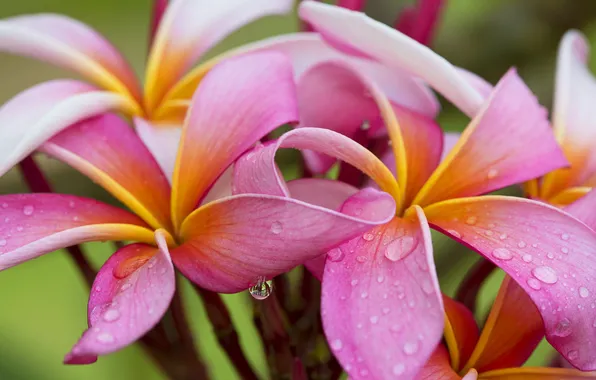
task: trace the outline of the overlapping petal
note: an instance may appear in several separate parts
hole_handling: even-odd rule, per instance
[[[63,15],[53,14],[38,14],[21,16],[0,20],[0,51],[31,57],[76,71],[104,89],[117,92],[140,100],[140,94],[139,86],[133,71],[117,50],[103,37],[87,25]]]
[[[443,297],[445,312],[445,328],[444,337],[451,361],[451,367],[459,370],[467,362],[475,347],[478,341],[479,335],[478,327],[475,321],[473,313],[462,304],[444,295]]]
[[[0,108],[0,175],[2,175],[53,135],[81,120],[112,110],[122,110],[128,107],[129,101],[122,96],[112,93],[98,90],[91,86],[84,83],[72,80],[57,80],[40,84],[29,89],[16,96]]]
[[[154,158],[132,129],[120,117],[113,114],[105,114],[79,123],[55,136],[41,147],[41,151],[67,163],[83,173],[108,190],[155,229],[170,227],[170,188],[167,180]]]
[[[425,208],[429,223],[475,250],[507,272],[528,294],[538,309],[543,319],[547,338],[552,345],[575,366],[583,370],[596,370],[596,331],[593,318],[587,310],[591,310],[596,298],[595,280],[596,260],[596,235],[589,227],[559,209],[539,202],[516,198],[497,196],[486,196],[445,201]]]
[[[582,197],[578,200],[565,207],[564,210],[589,226],[592,230],[596,231],[596,191],[590,191],[589,193]]]
[[[570,168],[556,172],[546,176],[543,182],[542,197],[547,199],[565,188],[582,185],[587,181],[596,176],[596,157],[593,153],[593,142],[596,138],[596,129],[595,125],[596,113],[593,106],[593,102],[596,97],[596,80],[588,68],[589,48],[588,43],[585,38],[580,32],[572,30],[566,33],[561,42],[558,54],[553,115],[552,119],[553,127],[567,158],[571,164]]]
[[[556,141],[549,126],[545,111],[538,103],[536,98],[525,85],[514,70],[510,70],[500,81],[482,109],[463,133],[456,145],[426,183],[413,202],[418,204],[427,205],[443,200],[486,193],[510,185],[538,177],[550,171],[564,166],[567,162]]]
[[[288,13],[292,8],[293,0],[231,0],[220,2],[215,2],[208,0],[173,0],[167,8],[161,20],[150,52],[146,74],[145,103],[149,110],[154,108],[172,86],[195,62],[206,51],[237,28],[256,19],[267,15]]]
[[[49,252],[66,247],[89,241],[122,240],[132,240],[151,243],[153,233],[142,220],[127,211],[90,199],[67,195],[53,194],[20,194],[0,196],[0,271]]]
[[[134,244],[125,246],[112,255],[100,270],[93,284],[88,307],[88,315],[89,327],[64,360],[68,364],[86,364],[97,356],[114,352],[136,341],[158,323],[169,306],[175,290],[175,273],[164,236],[158,231],[156,237],[159,247],[142,244]]]
[[[322,281],[322,317],[326,336],[335,355],[351,378],[363,378],[367,376],[380,379],[401,377],[413,378],[433,352],[442,337],[443,327],[443,306],[434,266],[430,231],[421,209],[417,207],[416,214],[410,219],[394,218],[391,222],[374,228],[329,252]]]
[[[448,350],[441,344],[435,350],[418,375],[417,379],[422,380],[461,380],[462,378],[452,369]]]
[[[161,169],[170,182],[172,179],[182,130],[182,126],[177,124],[156,124],[142,118],[135,118],[134,122],[137,134],[158,163]]]
[[[387,194],[370,189],[367,201],[360,204],[365,219],[351,216],[288,198],[264,195],[239,195],[215,201],[201,207],[187,218],[181,228],[180,235],[185,243],[171,252],[175,264],[187,277],[200,286],[217,292],[236,292],[247,288],[256,282],[259,277],[271,278],[326,252],[333,247],[378,224],[388,221],[395,211],[393,199]]]
[[[469,116],[473,117],[481,107],[483,102],[482,95],[471,86],[454,66],[425,46],[390,27],[380,22],[373,20],[364,14],[314,1],[305,1],[300,4],[299,13],[301,18],[310,24],[333,46],[349,54],[376,60],[392,68],[400,68],[422,78],[433,87]]]
[[[175,226],[179,226],[184,218],[194,209],[211,185],[230,164],[262,137],[279,126],[298,119],[294,84],[290,62],[283,54],[270,52],[233,58],[222,63],[212,70],[202,83],[194,97],[184,126],[173,178],[172,201],[172,215]]]

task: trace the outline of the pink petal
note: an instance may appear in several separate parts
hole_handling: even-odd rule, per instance
[[[458,132],[445,132],[444,134],[443,147],[443,151],[441,156],[440,161],[441,162],[446,158],[456,145],[460,138],[461,138],[462,134]]]
[[[178,0],[172,2],[166,9],[160,23],[150,52],[146,74],[145,102],[150,109],[154,108],[167,92],[195,62],[201,55],[229,34],[243,25],[267,15],[290,13],[293,5],[293,0],[264,0],[257,3],[251,0],[231,0],[219,2],[215,2],[204,0]]]
[[[157,232],[156,236],[159,248],[142,244],[134,244],[125,246],[112,255],[99,271],[92,288],[88,306],[89,328],[66,356],[65,364],[79,364],[81,358],[85,359],[93,356],[111,353],[123,348],[139,339],[159,322],[168,308],[175,291],[175,273],[164,237]]]
[[[388,194],[369,189],[360,199],[363,218],[354,217],[293,199],[263,195],[239,195],[212,202],[200,208],[187,218],[181,227],[180,235],[185,244],[172,251],[172,257],[176,265],[187,277],[200,286],[218,292],[235,292],[243,290],[254,284],[259,277],[271,278],[324,253],[341,243],[377,225],[390,220],[395,211],[395,203]]]
[[[182,125],[172,124],[154,124],[143,118],[135,118],[134,122],[137,134],[151,153],[170,182],[171,182],[174,170],[182,129]]]
[[[449,352],[443,344],[440,344],[433,353],[420,372],[416,378],[418,380],[463,380],[461,376],[454,371],[451,367]],[[476,378],[469,377],[464,380],[476,380]]]
[[[277,53],[259,53],[235,58],[225,61],[212,70],[202,82],[193,100],[183,128],[181,142],[173,178],[172,213],[174,224],[179,226],[183,219],[194,209],[206,192],[226,168],[243,152],[272,130],[284,124],[298,120],[294,84],[289,60],[284,55]]]
[[[105,114],[81,122],[63,131],[44,144],[40,150],[49,155],[65,162],[83,173],[110,192],[154,228],[170,228],[170,222],[170,188],[167,180],[155,160],[134,131],[119,117],[113,114]]]
[[[73,70],[89,79],[103,88],[139,99],[140,90],[138,82],[131,68],[119,52],[103,37],[93,29],[81,22],[63,15],[53,14],[38,14],[21,16],[0,20],[0,51],[26,56],[48,62],[58,66]]]
[[[288,35],[277,36],[239,47],[226,53],[226,56],[230,56],[262,51],[276,51],[281,52],[289,56],[293,66],[295,78],[299,79],[306,71],[315,65],[330,61],[346,63],[360,73],[372,79],[378,85],[391,101],[404,106],[429,117],[435,117],[440,108],[440,104],[431,90],[421,81],[403,70],[394,68],[390,69],[378,63],[349,56],[341,53],[329,46],[317,33],[293,33]],[[168,94],[167,99],[172,107],[178,99],[190,99],[200,81],[205,74],[207,64],[199,66],[184,77]]]
[[[331,349],[349,375],[354,378],[365,378],[388,379],[397,377],[414,378],[424,363],[431,355],[442,338],[444,320],[442,299],[435,272],[430,231],[422,210],[417,208],[415,217],[408,219],[395,218],[387,224],[375,228],[336,248],[344,254],[329,254],[322,283],[322,315],[325,333]]]
[[[593,230],[596,231],[596,191],[592,190],[586,195],[580,198],[580,199],[565,207],[564,208],[565,211],[583,222],[587,225]]]
[[[596,80],[588,68],[589,46],[585,38],[580,32],[572,30],[566,33],[562,40],[559,48],[555,84],[555,95],[552,119],[555,132],[571,165],[569,169],[557,172],[545,180],[543,191],[545,197],[552,196],[568,187],[584,185],[588,180],[593,179],[596,173],[596,156],[593,152],[593,143],[596,139],[596,129],[594,125],[596,114],[593,105],[596,98]]]
[[[514,70],[510,70],[500,81],[480,112],[472,121],[448,156],[436,170],[417,196],[415,203],[425,205],[447,199],[482,194],[534,178],[566,165],[566,161],[553,135],[546,116],[546,112],[538,103],[535,97],[525,85]]]
[[[494,86],[488,82],[483,78],[476,74],[463,68],[457,67],[457,70],[460,76],[461,76],[481,95],[484,100],[490,96],[494,89]]]
[[[481,108],[483,101],[482,95],[476,91],[450,63],[425,46],[390,27],[380,22],[374,20],[362,13],[313,1],[303,1],[298,9],[301,18],[312,25],[331,45],[349,54],[369,57],[391,68],[399,68],[420,77],[443,95],[471,118]]]
[[[49,252],[69,246],[90,241],[123,240],[151,241],[152,233],[138,217],[126,211],[94,200],[69,195],[53,194],[20,194],[0,196],[0,271]]]
[[[0,129],[0,176],[33,151],[46,140],[63,129],[83,119],[103,113],[109,110],[125,108],[126,100],[120,96],[112,93],[97,90],[91,86],[74,80],[56,80],[35,86],[21,93],[3,105],[0,109],[0,125],[11,127]]]
[[[540,312],[544,321],[547,338],[552,345],[574,365],[583,370],[596,370],[596,332],[592,306],[596,300],[596,275],[596,234],[584,224],[560,210],[540,202],[516,198],[497,196],[486,196],[446,201],[427,207],[425,211],[431,225],[469,246],[503,269],[526,291]]]

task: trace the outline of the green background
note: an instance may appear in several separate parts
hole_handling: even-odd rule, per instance
[[[102,358],[92,366],[63,366],[62,359],[86,328],[86,311],[87,291],[77,271],[63,252],[58,252],[0,273],[0,380],[35,379],[160,379],[164,378],[138,347],[132,346],[119,352]],[[545,106],[550,106],[557,45],[565,29],[574,28],[582,30],[592,41],[596,41],[596,2],[588,0],[567,1],[563,0],[452,0],[448,4],[434,44],[437,51],[452,62],[482,75],[494,83],[510,66],[515,66]],[[132,63],[138,73],[142,73],[147,47],[147,33],[151,3],[147,0],[32,0],[4,1],[0,5],[0,18],[27,13],[48,12],[62,13],[86,22],[110,39]],[[0,104],[27,87],[51,78],[70,77],[70,73],[32,60],[0,54]],[[215,379],[233,379],[237,376],[219,348],[196,295],[186,286],[182,291],[188,301],[192,327],[196,333],[196,341]],[[454,243],[435,235],[436,240],[437,262],[443,286],[448,293],[452,292],[457,281],[476,257]],[[241,337],[243,347],[260,374],[267,377],[260,342],[251,325],[251,314],[245,293],[226,297]],[[230,36],[209,54],[271,35],[295,31],[299,26],[294,14],[286,17],[269,17],[248,26]],[[42,160],[43,168],[48,172],[57,191],[67,193],[91,196],[110,201],[110,196],[79,174],[55,161]],[[370,0],[367,13],[390,24],[406,1]],[[440,122],[446,130],[462,130],[468,119],[446,104]],[[13,170],[0,179],[0,195],[26,190],[17,171]],[[114,249],[109,242],[85,245],[88,255],[98,267]],[[480,301],[484,311],[489,306],[502,275],[498,273],[484,290]],[[550,358],[549,347],[545,346],[530,360],[535,365]]]

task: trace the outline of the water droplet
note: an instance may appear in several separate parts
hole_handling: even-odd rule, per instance
[[[522,257],[522,260],[527,263],[531,262],[532,260],[532,255],[528,254],[524,254]]]
[[[567,254],[569,253],[569,249],[567,247],[563,247],[560,249],[562,253]]]
[[[357,256],[356,260],[358,261],[356,262],[362,263],[366,262],[366,257],[364,256]]]
[[[428,294],[432,294],[434,290],[434,288],[430,280],[424,280],[422,284],[422,288],[425,293]]]
[[[485,233],[485,235],[490,236],[492,236],[493,235],[493,231],[489,230],[486,230]]]
[[[384,281],[384,277],[383,275],[379,275],[377,278],[377,281],[378,283],[382,283]]]
[[[9,204],[8,206],[8,203],[2,203],[2,208],[8,208]]]
[[[152,307],[148,309],[148,314],[152,315],[155,311],[154,308],[152,308]]]
[[[505,248],[497,248],[492,251],[492,256],[496,258],[496,259],[503,260],[508,261],[506,260],[511,260],[513,257],[512,253],[507,249]]]
[[[546,266],[541,266],[534,268],[532,271],[533,276],[544,283],[549,284],[554,284],[558,281],[558,277],[555,271],[555,270],[550,267]]]
[[[331,348],[335,351],[339,351],[343,348],[343,344],[341,340],[340,339],[336,339],[331,342]]]
[[[553,332],[554,335],[560,337],[566,337],[570,335],[572,331],[571,327],[571,323],[569,319],[565,318],[563,319],[557,323]]]
[[[361,298],[365,299],[366,298],[368,297],[368,293],[365,291],[361,293]]]
[[[102,289],[101,286],[97,286],[93,289],[97,292],[101,292]]]
[[[271,282],[262,277],[257,279],[257,283],[253,285],[248,289],[252,297],[257,300],[263,300],[270,296],[272,292],[272,287]]]
[[[367,241],[372,241],[374,239],[374,235],[370,233],[367,233],[363,234],[362,238]]]
[[[410,236],[404,236],[393,241],[386,247],[385,254],[386,258],[392,261],[397,261],[404,258],[408,255],[414,251],[418,244],[418,239],[414,237]]]
[[[493,168],[488,171],[487,176],[488,179],[492,179],[495,178],[498,174],[498,170]]]
[[[521,248],[525,248],[527,245],[524,241],[520,241],[518,244],[518,247]]]
[[[132,287],[132,284],[127,282],[122,285],[120,289],[121,291],[125,291]]]
[[[105,332],[98,334],[96,338],[98,342],[103,343],[113,343],[115,339],[114,338],[112,334]]]
[[[70,201],[69,203],[69,207],[72,208],[76,207],[75,206],[75,202],[74,201]]]
[[[475,225],[477,222],[477,217],[473,216],[471,216],[466,219],[466,224],[471,225]]]
[[[418,350],[418,342],[407,342],[409,343],[405,343],[403,347],[403,352],[407,355],[411,355],[415,354]]]
[[[342,261],[345,257],[345,255],[341,249],[339,248],[334,248],[327,253],[327,259],[333,262],[338,262]]]
[[[462,237],[460,233],[459,232],[455,230],[450,229],[448,230],[447,231],[447,232],[456,238],[460,238]]]
[[[393,366],[392,371],[393,374],[397,376],[402,375],[405,371],[405,365],[400,363]]]
[[[550,251],[547,255],[547,258],[552,259],[554,259],[554,254],[551,252]]]
[[[571,361],[578,359],[579,355],[579,351],[577,350],[572,350],[567,353],[567,358]]]
[[[353,210],[354,215],[358,216],[361,215],[363,210],[361,209],[363,208],[357,208]]]
[[[385,315],[389,314],[390,310],[391,312],[390,308],[386,307],[382,309],[382,313]]]
[[[273,222],[271,225],[270,229],[273,234],[278,235],[283,231],[283,227],[281,223],[279,222]]]
[[[580,287],[579,290],[579,294],[581,298],[586,298],[588,297],[590,293],[588,289],[584,287]]]
[[[112,322],[116,320],[120,317],[120,312],[116,309],[110,309],[106,311],[103,316],[104,321],[108,322]]]
[[[537,279],[531,278],[527,280],[527,283],[530,288],[536,290],[540,290],[541,288],[541,283]]]
[[[19,226],[16,227],[16,230],[19,232],[23,231],[24,228],[23,227],[19,225]]]
[[[377,316],[372,316],[370,317],[370,321],[373,325],[374,324],[378,323],[379,319],[379,317]]]
[[[0,239],[0,247],[6,246],[7,244],[7,240],[5,239]]]
[[[361,369],[360,371],[360,375],[364,377],[368,376],[369,371],[366,369]]]
[[[508,235],[505,233],[504,233],[500,235],[499,238],[500,240],[504,240],[506,239]]]
[[[354,286],[356,286],[358,284],[358,280],[355,279],[351,281],[351,285]]]
[[[32,215],[34,211],[34,207],[30,205],[25,205],[23,209],[23,214],[27,216],[28,216]]]

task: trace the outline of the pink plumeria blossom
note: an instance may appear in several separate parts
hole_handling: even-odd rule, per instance
[[[0,227],[0,269],[5,269],[60,248],[90,241],[122,240],[138,242],[119,249],[103,266],[94,283],[89,304],[89,328],[65,360],[69,363],[87,363],[95,360],[96,356],[115,351],[138,339],[160,320],[174,293],[174,266],[197,285],[216,292],[236,292],[246,289],[262,278],[269,279],[327,251],[331,248],[391,218],[395,210],[394,200],[388,194],[372,189],[351,193],[348,202],[360,205],[364,211],[361,216],[350,215],[301,201],[279,196],[248,194],[222,197],[216,183],[233,161],[273,129],[297,119],[297,103],[291,63],[282,53],[264,52],[229,59],[219,64],[206,76],[192,100],[184,126],[171,187],[164,173],[141,140],[123,119],[113,114],[106,114],[85,120],[66,129],[42,145],[41,151],[70,165],[85,174],[108,191],[132,211],[127,211],[89,199],[59,194],[0,195],[0,209],[5,220]]]

